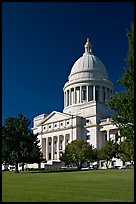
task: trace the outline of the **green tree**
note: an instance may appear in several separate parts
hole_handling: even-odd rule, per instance
[[[120,142],[120,148],[119,146],[120,152],[119,156],[121,160],[127,162],[128,160],[131,164],[132,161],[134,161],[134,141],[130,140],[127,141],[127,140]]]
[[[83,163],[86,162],[91,161],[89,160],[94,160],[94,158],[96,154],[96,153],[93,152],[92,147],[93,146],[91,146],[86,142],[82,140],[75,140],[73,141],[67,145],[65,151],[60,158],[60,160],[66,163],[66,164],[75,163],[77,165],[78,169],[81,169]]]
[[[128,43],[128,54],[126,60],[126,64],[125,71],[122,77],[118,81],[118,83],[123,86],[124,86],[124,91],[120,92],[116,92],[116,94],[115,96],[113,95],[108,102],[110,108],[114,110],[114,113],[112,117],[113,121],[113,122],[118,128],[120,132],[120,137],[124,137],[129,139],[130,140],[134,140],[134,23],[132,23],[131,28],[131,32],[127,31]]]
[[[98,156],[99,160],[105,160],[106,164],[106,168],[108,169],[109,165],[112,160],[113,156],[114,158],[118,158],[119,152],[119,148],[118,144],[113,142],[114,141],[106,141],[104,145],[102,147],[98,152]]]
[[[2,128],[2,162],[4,163],[11,164],[15,164],[15,172],[19,173],[18,168],[18,163],[22,163],[23,165],[21,166],[24,166],[24,163],[27,163],[40,162],[41,160],[42,155],[40,149],[37,144],[38,144],[37,136],[33,134],[29,128],[30,122],[28,119],[21,114],[20,115],[19,113],[18,118],[10,117],[8,117],[5,122],[5,124]]]

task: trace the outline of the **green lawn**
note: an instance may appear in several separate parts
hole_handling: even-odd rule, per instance
[[[17,174],[13,172],[2,172],[2,202],[48,202],[134,202],[134,169],[123,169],[119,170],[111,169],[109,170],[99,170],[81,171],[69,172],[47,173],[39,173],[21,172]]]

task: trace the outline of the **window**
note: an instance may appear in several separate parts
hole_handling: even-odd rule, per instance
[[[51,153],[49,153],[49,160],[51,160]]]
[[[53,125],[56,127],[57,127],[57,124]]]
[[[67,121],[67,126],[69,123],[69,121]]]
[[[62,150],[62,140],[60,140],[59,149],[60,150]]]
[[[43,128],[46,129],[46,127]]]
[[[51,142],[49,142],[49,147],[51,144]]]
[[[49,125],[49,128],[51,128],[51,125]]]
[[[86,138],[86,140],[90,140],[90,135],[87,135]]]
[[[61,126],[63,126],[63,123],[61,123]]]

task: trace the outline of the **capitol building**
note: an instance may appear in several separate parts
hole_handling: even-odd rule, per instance
[[[40,167],[45,167],[45,165],[56,166],[61,166],[60,157],[65,150],[67,144],[74,140],[79,139],[86,141],[95,148],[100,149],[104,145],[105,141],[110,140],[116,141],[118,140],[115,136],[118,130],[116,126],[112,124],[111,117],[113,112],[106,103],[107,100],[113,92],[113,84],[110,80],[107,72],[105,67],[103,63],[99,58],[94,55],[92,51],[92,47],[90,42],[88,37],[84,47],[85,50],[83,54],[74,64],[68,77],[68,81],[64,85],[63,89],[64,95],[64,107],[63,112],[53,111],[49,115],[45,114],[39,115],[34,118],[34,125],[32,129],[34,134],[38,134],[39,144],[44,157],[47,161],[47,163],[42,163]],[[113,161],[111,162],[111,166],[120,165],[121,167],[122,163],[119,159],[113,158]],[[102,160],[99,165],[100,168],[104,168],[106,166]]]

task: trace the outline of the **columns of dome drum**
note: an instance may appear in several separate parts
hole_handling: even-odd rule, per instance
[[[69,105],[71,105],[71,89],[69,89]]]
[[[107,87],[105,87],[105,103],[107,99]]]
[[[80,86],[80,103],[82,103],[82,86]]]
[[[67,100],[66,101],[66,106],[69,106],[69,90],[67,90],[66,93],[67,93],[66,96]]]
[[[88,89],[88,84],[86,87],[86,101],[88,102],[89,101],[88,98],[89,95],[87,94],[89,94]]]
[[[102,102],[102,87],[100,85],[100,102]]]
[[[76,93],[75,92],[76,90],[74,86],[74,90],[73,99],[73,104],[75,104],[75,97],[76,99],[75,95]]]
[[[93,100],[95,100],[95,86],[93,86]]]
[[[66,92],[64,92],[64,109],[66,106]]]
[[[65,92],[65,108],[67,105],[67,92]]]

